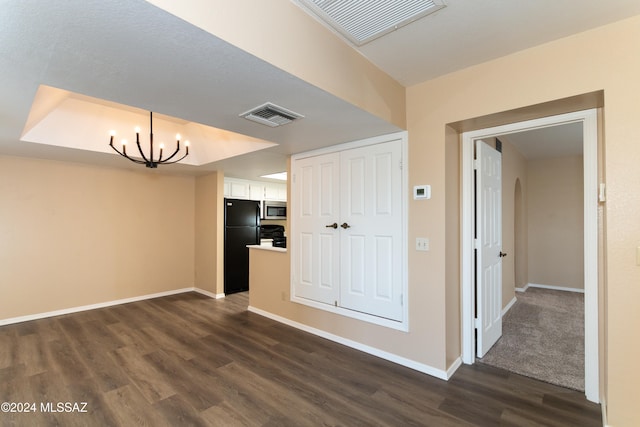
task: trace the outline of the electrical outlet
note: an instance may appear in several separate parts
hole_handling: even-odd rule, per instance
[[[417,238],[416,239],[416,251],[429,251],[429,239],[427,238],[423,238],[419,237]]]

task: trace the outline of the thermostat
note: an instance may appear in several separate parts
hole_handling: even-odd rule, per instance
[[[429,199],[431,198],[431,189],[430,185],[418,185],[413,187],[414,199],[414,200]]]

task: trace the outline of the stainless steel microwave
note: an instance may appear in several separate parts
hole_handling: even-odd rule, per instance
[[[282,201],[271,201],[265,200],[262,204],[262,219],[286,219],[287,213],[287,203]]]

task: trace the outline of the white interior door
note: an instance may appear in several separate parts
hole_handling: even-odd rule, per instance
[[[501,154],[496,150],[481,140],[476,140],[476,147],[476,255],[476,303],[477,357],[483,357],[502,335],[502,235],[501,202]]]
[[[398,321],[402,320],[402,212],[401,177],[402,144],[400,140],[344,151],[341,154],[341,288],[340,297],[341,305],[346,308]]]
[[[293,198],[292,213],[295,217],[298,231],[293,238],[297,240],[291,243],[296,247],[293,251],[293,282],[296,296],[333,305],[338,305],[339,292],[340,232],[338,225],[340,211],[339,184],[339,153],[325,154],[295,161],[294,178],[294,187],[295,194]]]

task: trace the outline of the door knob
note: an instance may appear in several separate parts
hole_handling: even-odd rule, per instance
[[[504,252],[500,251],[499,256],[502,257],[506,257],[507,255],[507,253],[502,253]]]
[[[350,228],[351,226],[345,222],[346,223],[341,224],[341,227],[344,229]]]
[[[338,224],[334,222],[333,224],[328,225],[324,226],[327,228],[331,228],[336,229],[338,228]]]

